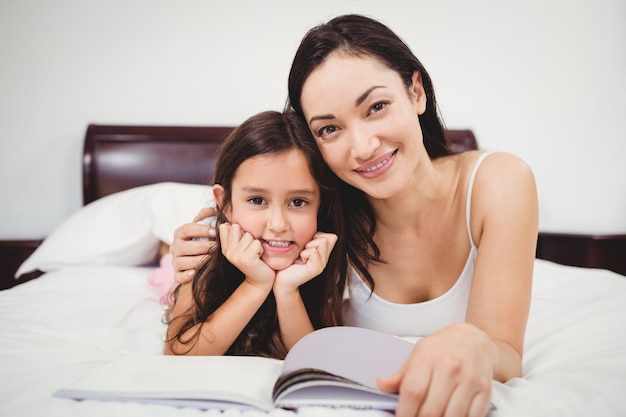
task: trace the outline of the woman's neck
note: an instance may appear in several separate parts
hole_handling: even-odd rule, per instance
[[[368,198],[373,207],[377,222],[377,228],[385,228],[390,231],[403,230],[407,228],[419,228],[426,222],[430,223],[434,216],[440,215],[454,197],[454,186],[455,182],[452,174],[453,164],[453,159],[444,157],[436,160],[431,163],[421,164],[401,191],[388,198],[382,199]]]

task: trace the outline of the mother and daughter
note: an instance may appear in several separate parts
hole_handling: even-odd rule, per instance
[[[284,113],[268,112],[252,117],[231,134],[220,153],[213,187],[217,205],[217,229],[195,222],[214,213],[210,208],[176,231],[171,249],[176,281],[180,282],[172,309],[168,313],[168,333],[164,351],[171,354],[258,354],[281,358],[298,339],[315,328],[337,325],[361,326],[400,336],[421,338],[402,368],[393,375],[380,375],[379,389],[399,393],[397,416],[484,416],[490,407],[491,383],[521,376],[524,335],[529,310],[538,220],[537,194],[533,174],[525,163],[511,154],[473,151],[453,155],[447,148],[431,79],[418,59],[395,33],[378,21],[359,15],[342,15],[312,29],[304,37],[296,53],[289,76],[289,102]]]

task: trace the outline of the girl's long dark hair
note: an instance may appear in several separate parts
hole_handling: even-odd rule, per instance
[[[432,160],[450,154],[444,135],[444,127],[439,115],[432,81],[425,68],[404,42],[384,24],[373,19],[359,15],[344,15],[335,18],[310,30],[302,40],[293,60],[288,81],[289,96],[286,108],[291,108],[304,120],[305,118],[301,103],[302,88],[309,75],[334,52],[377,59],[399,74],[408,90],[411,86],[414,72],[419,70],[426,96],[427,104],[425,112],[419,116],[425,148]],[[346,216],[347,248],[350,261],[373,288],[374,282],[366,268],[369,261],[381,262],[379,249],[373,239],[376,228],[375,214],[371,205],[363,192],[336,178],[344,208],[350,215]]]
[[[307,158],[309,171],[320,186],[321,202],[317,218],[319,231],[330,232],[338,234],[338,240],[332,252],[326,267],[321,274],[299,288],[308,313],[315,328],[342,324],[342,300],[347,270],[347,262],[343,216],[334,176],[327,167],[308,128],[293,111],[279,112],[267,111],[251,117],[238,127],[225,139],[217,158],[213,183],[221,185],[225,189],[224,207],[218,207],[217,225],[227,221],[223,211],[231,202],[232,182],[238,167],[249,158],[264,154],[279,154],[298,149]],[[168,324],[176,322],[178,332],[168,341],[173,348],[176,342],[191,349],[200,336],[201,328],[205,322],[230,296],[244,280],[244,275],[223,256],[218,236],[217,244],[197,269],[192,284],[193,305],[186,313],[176,317],[165,316]],[[272,292],[226,353],[233,355],[247,354],[283,358],[287,351],[280,334],[274,297]],[[190,337],[182,336],[198,325]],[[177,290],[174,295],[174,303],[177,297]],[[187,353],[183,351],[175,354]]]

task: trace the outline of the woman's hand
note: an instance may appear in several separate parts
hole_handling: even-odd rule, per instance
[[[317,232],[311,241],[306,244],[299,257],[293,265],[277,273],[273,288],[274,293],[284,291],[295,291],[303,284],[320,274],[326,266],[331,253],[338,239],[337,235],[330,233]]]
[[[411,355],[400,370],[392,376],[378,379],[378,386],[383,391],[399,393],[399,399],[395,416],[456,416],[483,417],[489,412],[491,401],[491,385],[498,358],[498,349],[495,343],[482,331],[473,325],[465,323],[456,323],[422,339],[417,343]]]
[[[177,229],[174,234],[174,238],[170,248],[175,281],[182,284],[190,281],[193,277],[196,269],[206,255],[215,245],[215,241],[216,233],[214,227],[204,224],[198,222],[216,215],[216,210],[212,207],[205,207],[195,217],[192,223],[185,224]]]
[[[254,238],[252,234],[243,230],[239,224],[226,222],[219,226],[221,248],[224,255],[231,263],[245,275],[246,279],[249,283],[262,288],[272,288],[277,273],[269,267],[261,258],[264,252],[263,246],[259,240]]]

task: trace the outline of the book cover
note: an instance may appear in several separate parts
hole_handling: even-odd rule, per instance
[[[397,337],[361,328],[340,326],[320,329],[302,338],[291,350],[284,361],[255,356],[174,356],[131,354],[123,356],[57,392],[54,396],[84,400],[103,400],[134,401],[196,407],[205,409],[254,408],[268,411],[275,407],[293,409],[309,405],[394,410],[397,403],[397,395],[382,392],[376,388],[376,378],[390,375],[401,367],[415,344]]]

